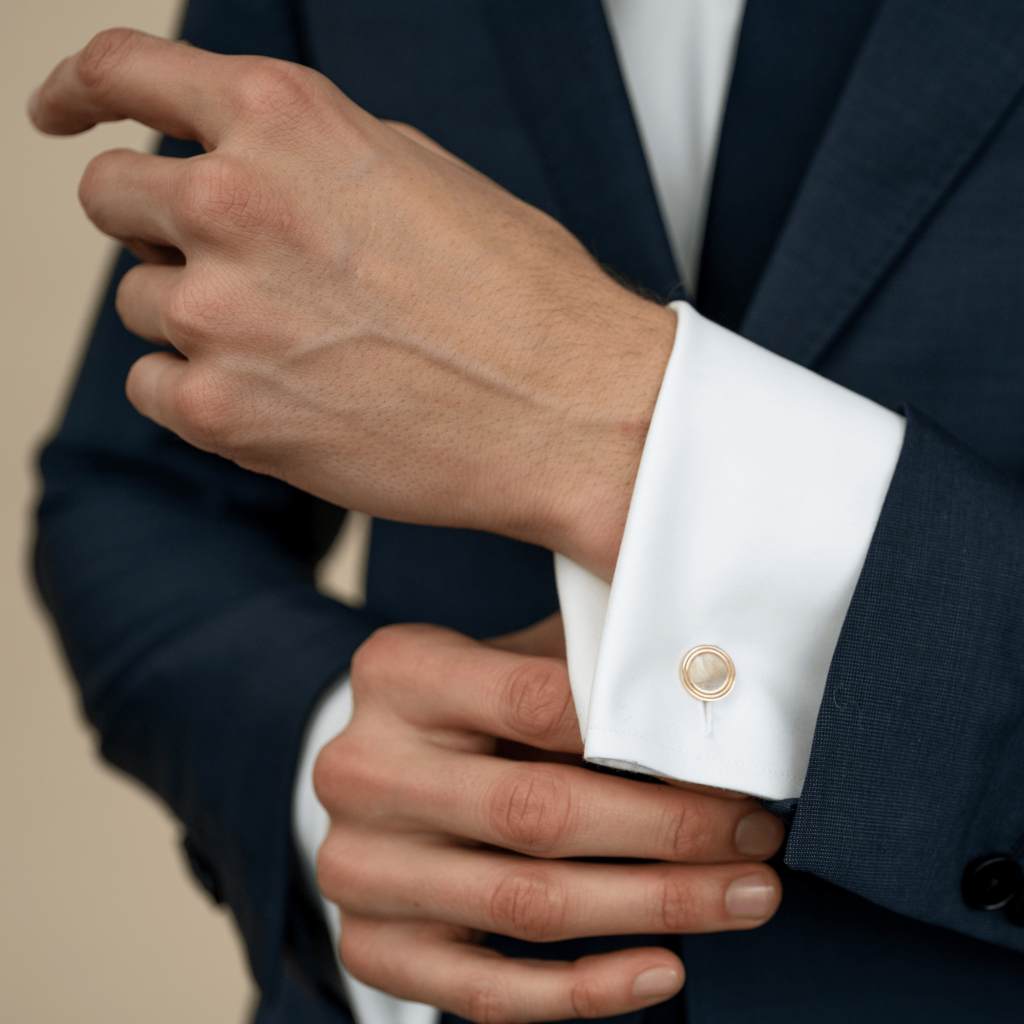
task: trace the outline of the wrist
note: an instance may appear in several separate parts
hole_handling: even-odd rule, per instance
[[[617,294],[613,303],[605,299],[592,305],[588,316],[573,319],[572,338],[565,344],[577,353],[580,366],[572,393],[564,395],[565,409],[538,480],[537,506],[533,531],[539,543],[568,557],[609,581],[613,574],[646,438],[676,333],[676,312],[613,285]]]

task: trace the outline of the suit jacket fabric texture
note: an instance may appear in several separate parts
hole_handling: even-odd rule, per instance
[[[783,908],[762,930],[679,939],[689,978],[681,1001],[691,1022],[1018,1020],[1024,988],[1024,931],[1003,914],[969,910],[959,894],[964,865],[989,851],[1024,856],[1024,688],[1021,677],[1024,579],[1024,344],[1024,112],[1024,14],[1011,0],[883,0],[865,33],[741,320],[744,335],[890,407],[913,406],[906,443],[830,672],[805,786],[785,851]],[[549,553],[490,535],[376,522],[364,611],[353,611],[315,593],[312,570],[338,528],[342,511],[191,448],[130,410],[122,390],[129,365],[150,347],[124,331],[113,310],[113,287],[133,260],[120,257],[61,430],[44,454],[37,572],[107,758],[150,785],[186,824],[188,856],[201,882],[236,913],[263,996],[258,1021],[346,1019],[322,925],[298,884],[289,828],[291,785],[304,726],[315,700],[373,628],[386,621],[435,621],[479,637],[522,627],[557,607]],[[507,188],[560,219],[609,266],[666,296],[678,282],[599,0],[377,0],[193,0],[183,35],[213,51],[262,53],[312,64],[374,114],[414,124]],[[540,947],[496,939],[507,950],[552,957],[650,940],[629,937]],[[166,139],[163,152],[186,157],[195,147]],[[738,186],[758,188],[755,161]],[[723,204],[722,162],[711,204]],[[675,1008],[647,1011],[649,1024]]]

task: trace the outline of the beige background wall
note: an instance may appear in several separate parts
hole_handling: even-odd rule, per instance
[[[31,131],[23,115],[24,99],[58,59],[80,48],[96,30],[121,23],[166,35],[178,19],[178,0],[2,0],[0,7],[0,429],[0,1020],[14,1024],[161,1024],[169,1022],[240,1024],[253,999],[241,952],[229,919],[208,901],[184,870],[175,823],[146,793],[100,764],[49,630],[28,583],[29,514],[36,490],[33,455],[58,414],[111,249],[83,217],[74,197],[78,176],[91,155],[113,146],[147,147],[148,133],[134,125],[106,126],[73,140],[44,138]]]

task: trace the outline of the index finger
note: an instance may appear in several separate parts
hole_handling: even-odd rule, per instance
[[[238,63],[252,58],[227,57],[131,29],[117,28],[98,33],[82,50],[58,64],[29,102],[29,116],[38,130],[50,134],[77,134],[101,122],[132,119],[176,138],[199,141],[208,149],[213,148],[228,116],[222,96]]]
[[[432,626],[403,624],[380,629],[364,643],[353,658],[351,675],[357,715],[362,707],[387,707],[409,724],[432,730],[462,729],[551,751],[583,753],[583,745],[565,662],[561,659],[533,656],[498,650],[447,629]]]

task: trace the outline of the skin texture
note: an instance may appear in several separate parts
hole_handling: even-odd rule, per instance
[[[205,155],[182,161],[120,150],[101,154],[85,170],[79,197],[92,222],[146,260],[122,279],[117,306],[127,328],[162,347],[133,366],[126,390],[136,408],[191,443],[342,505],[393,519],[491,530],[558,550],[610,580],[647,429],[674,335],[675,315],[612,282],[571,234],[405,125],[384,124],[356,106],[316,71],[265,58],[220,56],[127,30],[111,30],[57,67],[30,103],[31,120],[45,133],[70,134],[126,117],[203,145]],[[333,822],[319,859],[320,885],[342,910],[341,956],[354,975],[378,988],[483,1022],[539,1021],[623,1013],[669,998],[683,983],[683,966],[668,949],[635,949],[562,963],[507,960],[475,944],[484,931],[543,941],[578,936],[756,928],[774,913],[780,897],[778,877],[762,861],[779,849],[783,826],[752,801],[730,794],[599,776],[584,769],[557,618],[486,646],[433,626],[391,626],[367,640],[351,666],[356,711],[350,727],[321,753],[314,784]],[[628,864],[579,862],[580,857],[631,858]]]
[[[485,529],[550,547],[610,579],[645,438],[674,336],[675,315],[613,282],[572,235],[546,215],[514,197],[409,127],[382,123],[351,102],[328,80],[310,69],[264,58],[223,56],[127,30],[110,30],[56,68],[31,103],[32,122],[47,134],[71,134],[128,116],[171,135],[201,141],[206,155],[184,161],[121,150],[104,153],[91,162],[79,186],[82,205],[100,230],[124,242],[148,261],[124,276],[117,307],[128,329],[168,349],[139,359],[126,382],[129,397],[138,410],[195,444],[341,505],[392,519]]]
[[[376,987],[483,1022],[536,1021],[614,1015],[659,1002],[678,991],[685,975],[679,959],[665,948],[639,948],[566,962],[513,961],[475,945],[485,931],[541,942],[590,935],[701,932],[753,928],[777,910],[781,891],[776,873],[758,861],[776,852],[784,836],[781,824],[749,798],[593,774],[578,765],[582,746],[563,659],[546,655],[557,650],[557,617],[526,633],[485,645],[436,626],[404,625],[382,628],[359,649],[351,667],[355,710],[350,726],[322,750],[314,772],[315,791],[331,816],[331,828],[318,857],[321,890],[342,909],[341,958],[356,977]],[[638,858],[641,864],[579,863],[581,857]]]

